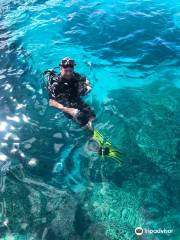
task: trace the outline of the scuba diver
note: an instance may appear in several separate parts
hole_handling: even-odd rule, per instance
[[[60,109],[66,116],[73,119],[78,122],[81,126],[85,126],[90,129],[92,129],[92,122],[96,116],[94,112],[80,97],[87,95],[91,90],[90,82],[86,78],[82,76],[78,73],[74,71],[74,66],[76,65],[75,61],[67,57],[62,59],[60,64],[60,72],[58,75],[52,70],[46,70],[44,73],[48,75],[48,83],[49,101],[49,105],[56,108]]]
[[[87,95],[91,90],[91,86],[89,80],[85,77],[74,71],[74,66],[76,65],[75,61],[68,57],[64,57],[61,61],[58,68],[60,67],[60,72],[58,75],[55,70],[46,70],[43,74],[47,76],[48,81],[48,85],[47,85],[49,97],[49,106],[55,107],[63,112],[67,117],[72,119],[79,123],[81,126],[85,127],[89,130],[92,135],[92,140],[97,144],[94,150],[98,155],[112,158],[116,160],[121,161],[120,156],[120,152],[116,150],[116,149],[112,147],[111,143],[104,139],[100,133],[95,129],[93,129],[92,123],[96,116],[94,112],[80,97]]]

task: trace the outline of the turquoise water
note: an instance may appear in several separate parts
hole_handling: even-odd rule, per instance
[[[180,3],[176,0],[169,1],[151,0],[131,1],[126,0],[106,1],[62,1],[58,0],[10,1],[0,0],[0,78],[1,84],[0,109],[0,239],[57,240],[133,240],[137,239],[150,240],[180,240],[180,194],[179,190],[180,176],[180,113],[180,69]],[[92,92],[83,99],[95,110],[97,116],[94,126],[120,150],[124,153],[122,166],[110,159],[102,159],[89,150],[89,138],[85,131],[57,110],[49,107],[44,81],[42,74],[44,70],[58,66],[59,60],[68,55],[77,61],[76,71],[87,76],[93,87]],[[154,234],[145,234],[138,238],[133,232],[136,227],[147,229],[172,229],[174,233]]]

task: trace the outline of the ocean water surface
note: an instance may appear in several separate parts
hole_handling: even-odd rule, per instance
[[[180,240],[180,125],[180,3],[176,0],[135,0],[98,1],[70,0],[26,0],[0,0],[0,197],[0,240],[8,239],[23,240],[110,240]],[[43,73],[46,69],[58,66],[60,59],[68,55],[77,61],[76,71],[86,76],[93,86],[91,93],[83,98],[94,110],[97,116],[94,126],[104,136],[111,141],[113,145],[123,153],[121,165],[112,159],[100,157],[89,149],[89,135],[78,124],[65,117],[62,112],[48,106],[48,96]],[[134,232],[137,227],[154,230],[170,230],[165,233],[144,233],[139,237]]]

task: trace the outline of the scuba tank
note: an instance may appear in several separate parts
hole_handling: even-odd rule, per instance
[[[54,79],[58,77],[57,73],[54,69],[58,68],[60,67],[56,67],[52,69],[48,69],[43,72],[44,80],[46,76],[46,82],[44,82],[47,89],[49,90],[50,83],[51,84],[56,80]]]

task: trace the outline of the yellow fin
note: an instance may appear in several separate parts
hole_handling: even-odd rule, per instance
[[[94,129],[93,136],[93,140],[97,142],[101,148],[106,148],[106,146],[109,150],[109,153],[105,155],[102,156],[113,159],[119,162],[120,163],[122,163],[121,154],[117,149],[113,147],[110,141],[105,141],[104,137],[100,134],[98,130]]]
[[[93,136],[94,137],[92,137],[94,141],[96,141],[99,145],[103,145],[104,141],[103,136],[97,131],[99,130],[94,129]]]

